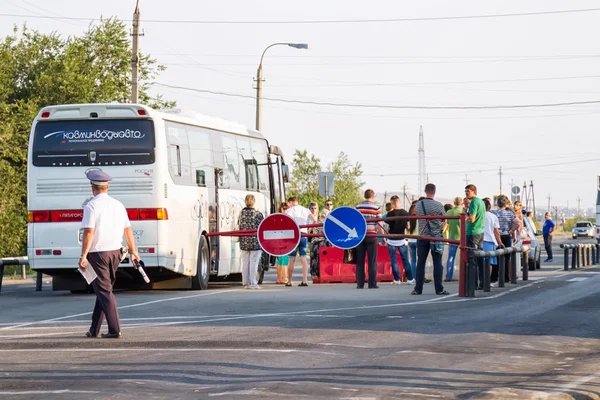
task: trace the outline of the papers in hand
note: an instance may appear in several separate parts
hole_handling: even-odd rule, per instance
[[[85,270],[80,268],[78,268],[78,270],[82,275],[88,284],[91,284],[97,277],[97,275],[93,268],[87,260],[85,262]]]

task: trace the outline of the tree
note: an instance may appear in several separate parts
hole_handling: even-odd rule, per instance
[[[26,253],[27,220],[26,167],[29,132],[33,120],[41,108],[47,105],[104,102],[127,102],[130,98],[131,56],[128,31],[124,22],[112,18],[90,26],[84,34],[77,37],[62,37],[57,33],[45,34],[25,28],[19,29],[15,27],[13,34],[0,39],[0,225],[0,257],[22,255]],[[148,84],[164,68],[148,55],[140,55],[140,99],[144,103],[157,108],[172,107],[175,103],[162,100],[161,96],[150,97],[147,92]]]
[[[291,165],[292,169],[289,194],[297,197],[300,204],[306,206],[311,202],[317,202],[322,208],[326,199],[323,197],[319,196],[318,183],[318,174],[323,171],[320,163],[320,159],[313,155],[309,155],[306,150],[296,150]],[[360,189],[363,184],[360,180],[362,173],[362,167],[360,163],[353,164],[345,153],[341,152],[336,159],[336,160],[328,164],[327,170],[334,172],[334,196],[330,196],[334,202],[335,206],[354,206],[362,200]]]
[[[333,201],[336,206],[342,206],[346,205],[353,206],[362,201],[363,197],[360,190],[364,183],[360,179],[363,172],[362,165],[358,162],[352,164],[347,155],[341,151],[336,160],[329,163],[327,170],[334,172],[334,192]]]

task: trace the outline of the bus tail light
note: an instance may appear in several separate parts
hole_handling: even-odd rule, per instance
[[[53,250],[53,255],[60,255],[62,254],[61,250]]]
[[[29,211],[28,214],[28,222],[33,223],[50,222],[50,212],[48,211]]]
[[[168,220],[168,214],[166,208],[145,208],[143,209],[139,209],[139,220]]]
[[[127,214],[130,221],[133,220],[138,220],[139,218],[139,210],[137,209],[127,209]]]
[[[155,252],[155,248],[153,247],[138,247],[138,253],[143,254],[143,253],[150,254],[154,254]]]
[[[48,249],[38,249],[35,251],[36,255],[36,256],[49,255],[53,254],[52,253],[52,250]]]

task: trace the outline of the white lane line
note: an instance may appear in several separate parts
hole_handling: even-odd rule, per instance
[[[0,336],[0,340],[13,339],[17,339],[36,338],[40,337],[57,336],[81,333],[81,331],[71,331],[69,332],[48,333],[44,334],[33,334],[11,335],[2,335]]]
[[[225,290],[208,293],[203,293],[194,295],[186,296],[182,296],[163,299],[155,300],[147,302],[139,303],[123,306],[118,307],[119,310],[131,308],[138,307],[170,301],[174,301],[184,299],[189,299],[214,295],[233,292],[243,290],[241,289],[234,289],[230,290]],[[88,312],[70,315],[49,319],[14,325],[0,328],[0,331],[5,330],[11,330],[11,329],[34,325],[41,323],[51,322],[73,318],[92,314],[92,311]]]
[[[59,390],[37,391],[0,391],[0,395],[33,395],[40,394],[38,395],[51,394],[96,394],[100,392],[96,391],[71,390],[66,389],[64,390]]]
[[[566,281],[571,282],[579,282],[584,281],[590,278],[584,277],[575,277],[577,278],[573,278]]]
[[[245,353],[249,352],[264,353],[306,353],[313,354],[338,355],[338,353],[332,352],[312,350],[294,349],[267,349],[245,348],[124,348],[118,347],[116,348],[48,348],[32,349],[0,349],[0,353],[27,353],[32,352],[43,353],[66,352],[78,353],[81,352],[140,352],[188,352],[192,351],[203,352],[236,352]]]

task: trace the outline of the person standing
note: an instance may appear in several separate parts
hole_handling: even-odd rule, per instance
[[[429,240],[417,239],[417,255],[416,284],[411,294],[421,296],[425,278],[425,264],[430,251],[433,259],[433,271],[435,291],[437,295],[446,295],[450,294],[444,288],[442,282],[443,271],[442,258],[444,245],[443,242],[430,242]],[[445,216],[444,206],[439,202],[434,200],[436,189],[435,184],[429,183],[425,186],[425,191],[426,197],[416,203],[416,211],[418,216]],[[418,221],[419,229],[419,235],[431,237],[442,238],[442,234],[445,224],[444,220],[440,219],[433,219],[429,220],[421,219]]]
[[[410,285],[415,283],[408,256],[408,252],[406,239],[395,239],[389,238],[387,242],[392,268],[392,272],[394,279],[392,283],[394,285],[400,285],[401,281],[401,277],[399,271],[397,259],[397,253],[399,253],[402,261],[404,271],[406,272],[407,280]],[[389,220],[387,223],[389,227],[389,234],[404,235],[408,226],[408,219],[398,219],[396,220]],[[395,195],[391,197],[392,210],[387,213],[387,217],[408,217],[409,215],[407,211],[401,208],[399,196]]]
[[[556,229],[556,225],[552,219],[550,213],[546,211],[545,216],[545,221],[543,225],[543,229],[542,230],[545,248],[548,256],[545,262],[553,262],[552,241],[552,235]]]
[[[410,267],[412,276],[416,281],[417,248],[417,238],[408,238],[407,241],[410,259]],[[417,220],[411,219],[408,223],[408,235],[417,235]],[[417,200],[413,200],[408,210],[409,216],[413,217],[416,216],[416,206]]]
[[[124,235],[132,262],[140,260],[136,247],[130,222],[125,208],[122,203],[108,195],[109,183],[112,179],[108,174],[98,169],[86,171],[86,178],[90,180],[92,192],[94,196],[83,208],[83,217],[81,226],[83,230],[82,251],[78,267],[84,270],[90,265],[98,276],[91,284],[96,295],[96,299],[90,328],[86,335],[88,337],[95,337],[99,335],[102,323],[105,316],[108,324],[108,334],[101,334],[101,338],[122,338],[116,300],[113,293],[113,289],[116,279],[116,272],[122,257],[121,248]]]
[[[365,255],[368,255],[368,285],[369,289],[377,289],[378,287],[376,280],[377,270],[377,238],[367,236],[370,234],[376,234],[381,231],[380,225],[376,222],[369,222],[369,220],[376,218],[381,218],[382,214],[380,208],[374,202],[375,192],[371,189],[367,189],[364,193],[364,201],[357,205],[356,208],[365,218],[367,222],[367,235],[361,243],[356,248],[356,272],[357,288],[360,289],[364,288],[365,274]]]
[[[512,247],[512,238],[510,233],[515,215],[512,211],[507,208],[508,198],[502,195],[497,198],[498,209],[491,212],[497,216],[499,223],[499,232],[501,241],[505,248]],[[505,268],[505,282],[510,282],[510,266],[512,254],[508,254],[504,256]]]
[[[449,282],[452,281],[453,277],[455,261],[458,245],[449,244],[448,249],[448,257],[446,267],[446,277],[445,282]],[[447,219],[448,231],[448,239],[453,240],[460,240],[460,219]],[[463,211],[463,201],[462,197],[456,197],[454,200],[454,206],[451,210],[447,211],[447,216],[460,216]]]
[[[477,197],[477,189],[475,185],[470,184],[465,187],[465,192],[466,196],[469,200],[469,208],[467,212],[466,231],[466,242],[468,248],[481,250],[483,246],[485,219],[486,210],[483,201]],[[478,257],[477,262],[478,267],[475,273],[478,284],[478,290],[483,290],[483,259]]]
[[[298,286],[304,287],[307,286],[308,268],[307,251],[308,241],[306,237],[301,237],[298,247],[289,254],[289,259],[287,279],[288,280],[285,286],[292,286],[292,280],[296,256],[299,255],[302,268],[303,277],[301,282]],[[289,216],[300,226],[311,222],[316,222],[316,217],[313,221],[311,212],[306,208],[300,205],[296,197],[290,197],[288,200],[289,209],[285,212]],[[301,233],[307,233],[307,228],[300,228]]]
[[[484,229],[483,248],[484,251],[494,251],[498,248],[504,248],[501,239],[499,231],[499,221],[496,215],[491,212],[491,202],[488,198],[484,199],[484,204],[486,209]],[[490,275],[490,281],[493,283],[497,281],[498,277],[498,264],[496,256],[490,259],[491,270]],[[483,281],[483,276],[481,278]]]
[[[277,257],[277,275],[276,284],[284,284],[288,282],[287,275],[287,271],[289,260],[289,256],[287,255]],[[287,202],[280,203],[278,212],[284,214],[288,208]]]
[[[262,252],[257,236],[245,236],[240,238],[239,245],[240,243],[242,270],[242,279],[244,287],[248,289],[261,289],[258,283],[258,266],[261,260]],[[241,210],[238,222],[239,230],[252,230],[257,229],[264,218],[263,214],[254,208],[255,198],[251,193],[245,196],[245,208]]]

